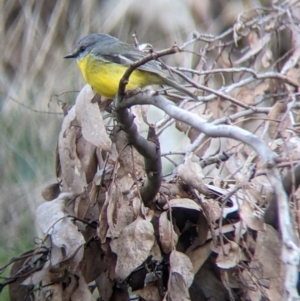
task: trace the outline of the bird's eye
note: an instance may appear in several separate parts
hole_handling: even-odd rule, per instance
[[[81,46],[80,49],[81,52],[85,50],[87,48],[85,46]]]

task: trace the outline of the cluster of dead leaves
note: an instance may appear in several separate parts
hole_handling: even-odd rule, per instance
[[[31,253],[30,259],[18,261],[13,266],[13,275],[20,274],[10,286],[11,297],[17,301],[34,294],[38,300],[96,300],[97,294],[103,300],[129,300],[128,286],[137,295],[146,301],[171,300],[213,300],[237,299],[239,295],[259,301],[262,296],[274,300],[281,300],[281,267],[279,261],[280,244],[277,232],[263,222],[260,206],[264,201],[256,189],[262,185],[255,182],[231,193],[236,186],[215,179],[210,185],[203,183],[204,173],[196,156],[189,156],[177,169],[177,177],[163,184],[156,200],[156,209],[146,208],[140,198],[139,187],[143,184],[145,172],[143,158],[127,143],[122,132],[113,128],[109,137],[97,102],[93,103],[93,92],[88,85],[80,93],[75,104],[64,118],[58,142],[57,171],[61,183],[48,186],[42,193],[47,201],[38,206],[36,215],[37,223],[44,236],[41,246]],[[226,163],[227,171],[234,173],[239,164],[247,163],[244,158],[235,154]],[[45,259],[35,269],[31,262],[42,249],[47,250]],[[234,175],[239,183],[245,182],[245,170],[241,169]],[[24,266],[28,267],[25,273],[20,273]]]
[[[59,137],[57,152],[57,172],[60,182],[44,188],[43,197],[48,201],[41,204],[37,209],[36,217],[37,223],[44,236],[42,246],[49,251],[47,260],[44,260],[37,270],[31,269],[26,278],[22,273],[22,281],[12,284],[10,289],[14,296],[14,300],[24,300],[24,285],[34,292],[38,300],[95,300],[93,291],[88,285],[93,282],[103,300],[118,300],[120,294],[129,299],[128,284],[135,288],[135,292],[146,300],[160,300],[167,293],[173,301],[189,295],[188,289],[192,284],[194,276],[192,263],[188,256],[182,252],[176,251],[178,236],[174,230],[170,218],[172,208],[186,207],[199,213],[201,207],[190,199],[170,200],[167,207],[161,211],[156,211],[145,208],[139,197],[139,187],[142,183],[145,172],[143,158],[127,144],[122,132],[113,131],[111,140],[107,134],[98,104],[90,101],[95,97],[90,87],[86,86],[79,95],[74,106],[70,109],[64,119]],[[23,266],[27,261],[17,262],[14,266],[14,271]],[[143,278],[133,275],[141,269]],[[32,252],[33,257],[42,247]]]

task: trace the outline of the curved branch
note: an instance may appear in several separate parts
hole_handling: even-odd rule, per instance
[[[123,99],[122,103],[120,104],[123,108],[138,104],[150,104],[159,108],[172,117],[178,120],[188,124],[211,137],[225,137],[234,139],[242,142],[250,146],[258,153],[262,160],[266,169],[267,176],[274,190],[278,203],[278,209],[279,225],[281,233],[283,245],[281,254],[285,270],[284,296],[284,300],[291,300],[298,295],[296,288],[298,278],[299,252],[298,244],[294,232],[293,226],[289,212],[289,207],[287,195],[283,186],[280,174],[277,168],[273,154],[270,148],[261,140],[255,135],[243,129],[229,125],[214,125],[206,122],[202,122],[196,114],[186,111],[176,106],[170,101],[159,95],[155,95],[155,92],[149,90],[144,92],[139,93],[132,97]]]
[[[115,112],[115,115],[119,124],[124,132],[125,132],[128,143],[132,145],[144,158],[145,165],[145,169],[147,177],[144,185],[141,190],[141,196],[142,200],[147,207],[151,206],[151,202],[159,190],[161,184],[162,176],[162,166],[160,154],[160,149],[158,141],[148,141],[138,133],[137,127],[134,121],[135,116],[126,108],[120,108],[118,105]],[[156,139],[154,137],[152,140]]]
[[[131,97],[124,98],[120,104],[120,106],[124,108],[139,104],[148,104],[156,106],[172,117],[187,124],[211,137],[225,137],[235,139],[245,143],[255,149],[255,150],[262,158],[267,168],[271,168],[275,166],[273,154],[267,145],[255,135],[241,128],[229,125],[214,125],[210,123],[204,122],[195,114],[180,108],[170,101],[160,95],[156,95],[155,92],[147,90],[148,91],[141,92]]]

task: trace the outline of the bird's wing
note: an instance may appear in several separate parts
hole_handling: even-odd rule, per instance
[[[92,52],[95,56],[100,58],[106,61],[130,67],[129,66],[133,63],[144,58],[147,54],[134,48],[127,44],[117,41],[115,42],[115,46],[112,40],[110,43],[106,45],[102,43],[100,47],[96,47]],[[167,76],[163,70],[161,69],[160,65],[157,61],[153,60],[138,67],[137,69],[157,74],[162,77],[166,77]]]

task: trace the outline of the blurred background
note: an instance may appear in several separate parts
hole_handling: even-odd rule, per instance
[[[74,61],[64,60],[63,56],[70,51],[77,40],[92,32],[102,32],[111,34],[128,43],[133,43],[132,33],[136,33],[139,43],[151,43],[156,50],[172,46],[175,41],[180,44],[192,37],[193,32],[217,34],[231,26],[241,11],[254,6],[268,6],[270,1],[247,0],[149,0],[145,1],[135,0],[84,0],[55,0],[49,1],[27,0],[0,0],[0,114],[1,141],[0,154],[0,226],[2,230],[0,237],[0,267],[8,262],[11,257],[19,255],[34,246],[36,234],[33,215],[38,204],[42,202],[41,191],[48,184],[56,182],[55,173],[54,155],[62,118],[61,102],[72,102],[84,84],[82,77]],[[179,55],[166,58],[167,63],[184,65],[184,58]],[[7,291],[0,295],[1,300],[8,300]]]

